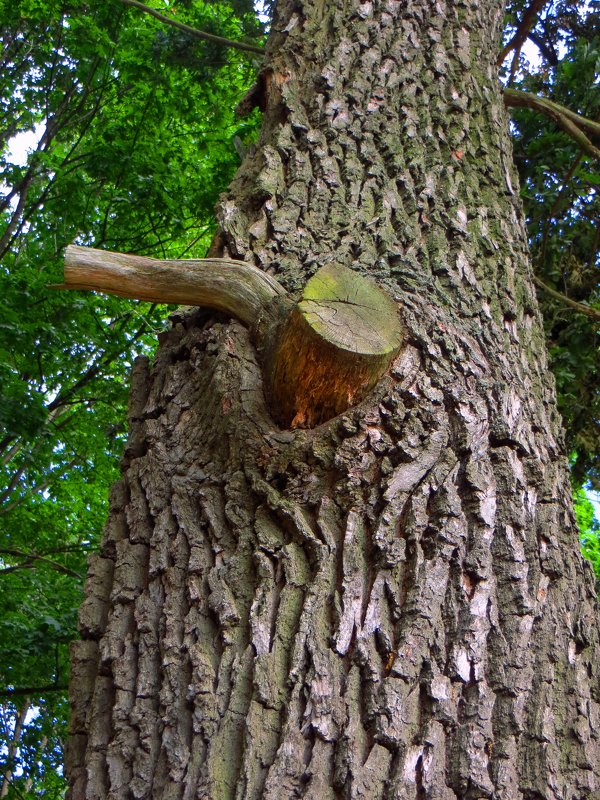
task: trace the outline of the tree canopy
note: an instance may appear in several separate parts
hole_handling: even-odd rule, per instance
[[[0,308],[0,456],[2,467],[0,522],[2,737],[4,796],[62,796],[61,759],[66,715],[67,645],[73,635],[87,555],[97,544],[106,510],[106,499],[124,442],[128,376],[136,354],[151,352],[169,309],[102,296],[52,291],[47,285],[61,282],[63,249],[71,243],[166,258],[204,257],[214,230],[213,209],[218,194],[225,189],[260,123],[258,111],[243,117],[234,111],[257,76],[265,30],[249,1],[154,3],[152,9],[180,24],[177,28],[129,2],[90,0],[81,4],[52,0],[1,0],[2,42],[0,80]],[[599,3],[541,2],[509,4],[500,70],[512,111],[515,150],[535,267],[576,483],[600,486],[600,393],[597,386],[600,323],[598,198],[600,89],[597,80],[600,62]],[[600,569],[598,541],[588,503],[580,489],[576,498],[585,551]],[[35,131],[38,144],[22,162],[11,151],[15,135]],[[195,35],[197,31],[250,46],[243,50]],[[540,107],[538,97],[559,105]]]
[[[600,231],[599,173],[600,149],[600,92],[598,82],[600,71],[600,40],[598,21],[598,3],[586,4],[555,3],[541,6],[527,35],[528,51],[540,60],[534,67],[522,53],[517,70],[514,74],[510,53],[503,68],[508,85],[535,97],[544,97],[595,122],[585,139],[577,138],[556,121],[556,116],[541,114],[527,105],[513,108],[514,152],[522,183],[522,196],[529,229],[531,247],[558,391],[559,403],[574,461],[574,473],[579,483],[586,478],[598,489],[600,478],[600,425],[600,397],[597,386],[599,360],[598,337],[600,303],[598,294]],[[514,28],[524,16],[524,10],[518,4],[508,12]]]

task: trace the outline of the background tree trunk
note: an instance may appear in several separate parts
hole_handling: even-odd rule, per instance
[[[0,798],[6,797],[10,791],[11,783],[15,770],[16,765],[15,760],[17,756],[23,731],[23,727],[28,713],[31,707],[31,700],[26,696],[22,705],[16,712],[14,720],[14,726],[8,749],[2,754],[4,762],[2,782],[0,789]]]
[[[131,433],[101,552],[92,561],[73,660],[73,716],[69,768],[73,798],[369,798],[541,798],[571,800],[600,797],[598,622],[591,570],[581,562],[551,377],[548,372],[496,64],[502,8],[493,2],[279,2],[260,85],[266,114],[261,138],[218,208],[225,254],[270,270],[292,292],[320,267],[335,261],[372,275],[398,301],[408,338],[390,373],[361,405],[310,431],[278,429],[267,410],[255,350],[243,326],[199,312],[177,320],[162,340],[154,367],[140,360],[134,373],[130,413]]]

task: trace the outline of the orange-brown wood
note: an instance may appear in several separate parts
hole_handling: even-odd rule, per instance
[[[372,281],[356,271],[334,264],[321,268],[306,284],[301,300],[295,305],[285,294],[285,290],[274,278],[244,262],[218,258],[184,261],[164,261],[70,245],[65,256],[65,288],[97,290],[122,296],[159,302],[204,306],[231,314],[252,329],[262,357],[265,379],[265,392],[274,418],[281,426],[311,428],[341,413],[364,398],[385,372],[401,346],[402,330],[395,302]]]
[[[311,428],[341,413],[364,398],[386,371],[401,345],[402,329],[395,304],[375,283],[358,273],[338,265],[330,265],[321,269],[306,285],[302,299],[292,310],[265,363],[267,395],[273,416],[282,426]]]

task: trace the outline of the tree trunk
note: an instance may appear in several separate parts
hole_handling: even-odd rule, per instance
[[[267,407],[255,349],[243,325],[199,312],[178,319],[162,339],[154,366],[140,360],[134,370],[130,412],[131,431],[100,554],[92,559],[73,662],[73,732],[68,760],[72,798],[387,799],[515,798],[565,800],[600,798],[600,721],[598,619],[591,572],[579,555],[568,475],[533,284],[504,109],[495,67],[503,9],[494,2],[285,0],[279,3],[259,88],[265,115],[262,136],[217,209],[226,255],[266,269],[293,293],[319,268],[337,262],[375,278],[398,303],[407,337],[390,372],[361,404],[310,430],[278,428]]]
[[[20,708],[15,711],[14,726],[11,738],[8,745],[2,754],[5,763],[0,791],[0,798],[5,798],[9,793],[15,769],[15,761],[19,748],[26,718],[31,706],[31,700],[27,697]]]

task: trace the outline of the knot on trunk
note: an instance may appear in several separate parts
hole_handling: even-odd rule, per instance
[[[164,261],[70,245],[65,255],[65,282],[60,288],[96,290],[125,297],[169,304],[173,303],[208,307],[231,314],[252,329],[262,359],[266,395],[274,420],[283,427],[311,428],[340,414],[366,397],[383,375],[399,350],[402,342],[402,327],[395,302],[369,278],[342,265],[331,264],[320,269],[307,283],[300,299],[295,303],[272,276],[244,262],[224,258]]]

